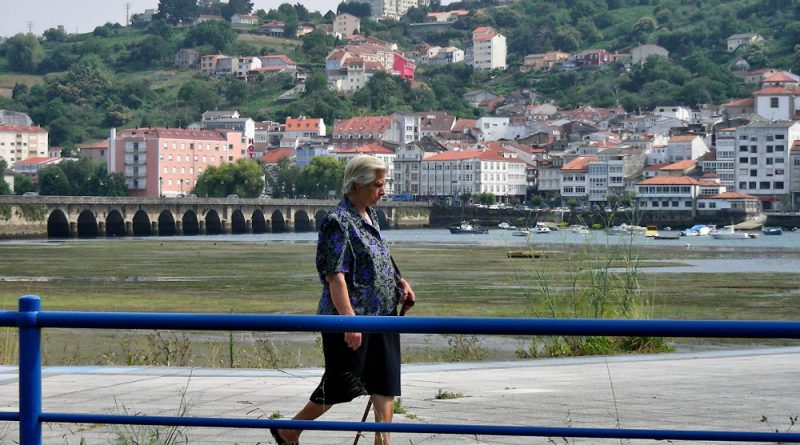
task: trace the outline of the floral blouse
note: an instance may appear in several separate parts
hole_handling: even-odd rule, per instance
[[[323,290],[317,313],[321,315],[337,315],[338,313],[333,303],[329,285],[325,279],[329,273],[344,272],[351,304],[356,315],[391,315],[396,312],[397,300],[396,294],[397,282],[400,277],[390,254],[387,244],[380,234],[377,213],[371,208],[366,209],[374,226],[365,222],[351,203],[345,197],[324,219],[320,228],[317,246],[316,265],[323,286]]]

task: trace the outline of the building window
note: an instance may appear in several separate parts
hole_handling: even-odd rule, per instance
[[[691,208],[692,206],[692,201],[685,201],[684,205],[686,206],[684,207]]]
[[[770,100],[770,108],[779,108],[779,98],[775,97],[771,97]]]
[[[705,203],[703,202],[699,202],[698,204],[698,208],[700,209],[704,209],[705,207]]]
[[[711,202],[710,204],[709,202],[709,208],[713,209],[716,208],[716,204],[715,202]]]
[[[780,181],[778,181],[774,183],[774,189],[777,190],[783,190],[784,188],[784,182]]]
[[[771,185],[769,181],[761,181],[759,184],[759,189],[764,190],[769,190]]]

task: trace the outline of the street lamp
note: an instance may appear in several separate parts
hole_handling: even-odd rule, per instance
[[[159,180],[158,195],[160,197],[164,196],[163,195],[162,190],[163,192],[163,177],[159,176]]]
[[[180,193],[182,197],[183,195],[183,179],[179,179],[180,189]]]

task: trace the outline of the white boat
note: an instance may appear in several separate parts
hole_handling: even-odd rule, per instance
[[[693,226],[690,228],[686,229],[682,232],[684,236],[705,236],[709,234],[717,228],[712,225],[705,225],[699,224]]]
[[[646,228],[641,226],[633,225],[629,225],[625,223],[619,224],[621,225],[611,227],[608,231],[611,234],[627,234],[636,233],[643,234],[646,232]]]
[[[517,228],[516,226],[512,225],[507,222],[504,221],[504,222],[499,223],[498,226],[499,229],[508,230],[516,230]]]
[[[530,229],[526,227],[523,227],[523,228],[516,230],[512,233],[512,236],[520,236],[525,237],[530,235]]]
[[[551,232],[551,229],[546,224],[542,223],[537,223],[535,227],[533,228],[533,232],[538,234],[549,233]]]
[[[715,239],[745,239],[756,238],[755,234],[744,232],[737,232],[733,225],[727,225],[720,229],[714,230],[709,234]]]
[[[570,231],[574,233],[581,234],[588,234],[590,233],[589,229],[585,226],[581,225],[572,225],[574,226],[570,226]]]

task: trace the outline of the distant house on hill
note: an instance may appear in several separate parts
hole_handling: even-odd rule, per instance
[[[355,34],[360,32],[360,19],[357,17],[348,13],[343,13],[336,16],[333,23],[333,32],[343,37]]]
[[[638,64],[643,64],[649,56],[656,55],[661,56],[665,58],[669,58],[669,51],[660,46],[651,44],[640,44],[632,49],[630,53],[631,59],[631,63],[635,65]]]
[[[198,65],[200,61],[200,54],[197,50],[189,48],[184,48],[176,51],[174,65],[180,68],[189,68],[194,67]]]
[[[258,16],[254,15],[239,14],[235,14],[231,16],[231,23],[234,25],[254,25],[259,23],[259,19]]]
[[[748,32],[750,33],[741,33],[732,35],[727,38],[727,48],[728,52],[733,52],[741,46],[760,41],[762,41],[765,39],[757,33]]]
[[[273,20],[264,24],[259,27],[259,32],[265,35],[275,37],[283,37],[285,33],[285,23],[277,20]]]

